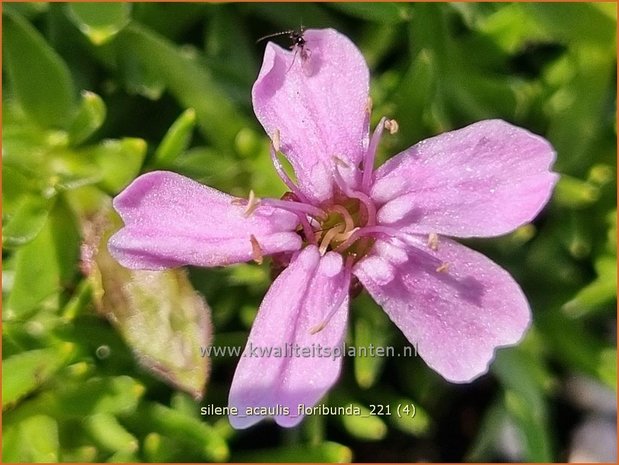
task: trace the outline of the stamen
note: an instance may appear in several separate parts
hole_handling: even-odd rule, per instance
[[[272,199],[261,199],[261,205],[268,206],[285,210],[298,214],[306,214],[317,217],[322,219],[326,219],[327,215],[325,211],[315,206],[308,203],[291,201]]]
[[[254,191],[250,190],[247,206],[245,211],[244,214],[245,217],[249,217],[255,210],[258,206],[260,202],[260,201],[255,195]]]
[[[252,247],[252,257],[254,261],[255,262],[259,265],[263,263],[263,252],[261,247],[254,235],[250,235],[250,240]]]
[[[347,163],[340,157],[336,155],[334,155],[333,158],[337,165],[347,168],[350,168],[350,165]]]
[[[430,249],[434,251],[438,251],[439,238],[437,234],[433,232],[428,235],[428,240],[427,244]]]
[[[354,221],[347,209],[340,205],[336,205],[332,207],[331,206],[331,210],[336,212],[340,214],[342,217],[345,223],[345,233],[354,229]]]
[[[353,233],[360,228],[355,228],[352,230],[348,231],[344,231],[333,238],[334,241],[339,242],[345,241],[348,240]]]
[[[443,273],[447,272],[449,268],[449,263],[445,262],[436,268],[436,272]]]
[[[313,335],[323,330],[327,325],[328,321],[326,319],[322,321],[322,322],[315,326],[310,329],[310,335]]]
[[[312,244],[317,244],[317,238],[316,234],[312,228],[306,216],[304,215],[298,215],[299,219],[303,228],[304,234],[308,241]]]
[[[371,97],[368,97],[366,104],[365,110],[367,114],[371,114],[373,106],[373,102]]]
[[[384,116],[379,122],[374,131],[371,137],[369,146],[366,152],[363,163],[363,173],[361,189],[365,192],[369,190],[377,148],[381,138],[387,119]]]
[[[250,191],[248,200],[237,198],[232,200],[230,204],[240,206],[245,205],[246,208],[243,214],[246,218],[250,216],[256,209],[260,204],[260,200],[256,197],[254,192],[251,189]]]
[[[398,123],[395,119],[390,119],[392,120],[386,120],[384,125],[391,135],[392,135],[398,132],[399,128],[399,124]]]
[[[355,198],[361,201],[361,203],[365,206],[368,217],[366,223],[369,226],[373,226],[376,222],[376,209],[372,201],[369,196],[364,193],[359,191],[355,191],[350,188],[344,180],[337,169],[334,172],[335,176],[335,180],[339,188],[349,197]]]
[[[272,140],[272,144],[275,151],[279,153],[281,146],[281,140],[280,133],[279,129],[276,129],[271,140]]]
[[[349,196],[357,199],[361,201],[365,208],[367,213],[367,217],[366,226],[374,226],[376,223],[376,209],[373,202],[368,195],[362,192],[356,191],[350,191]]]
[[[352,245],[355,241],[361,237],[366,236],[370,236],[377,233],[381,233],[383,231],[376,231],[376,227],[365,227],[361,228],[357,228],[352,231],[347,239],[337,247],[333,250],[336,252],[342,252]]]
[[[375,226],[368,226],[356,229],[350,234],[349,238],[333,250],[336,252],[343,252],[361,237],[368,236],[374,236],[381,235],[404,241],[410,246],[406,251],[410,258],[411,255],[433,267],[439,272],[447,271],[449,265],[421,249],[418,238],[413,235],[406,233],[391,227],[377,225]]]
[[[343,227],[340,223],[327,231],[323,237],[319,247],[319,251],[321,255],[325,254],[330,243],[334,237],[343,231]]]

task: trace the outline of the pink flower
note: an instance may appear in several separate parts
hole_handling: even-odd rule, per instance
[[[158,269],[181,265],[216,266],[242,262],[272,254],[287,267],[274,281],[260,308],[232,383],[229,401],[240,413],[229,418],[234,428],[246,428],[269,414],[281,426],[292,426],[301,421],[297,405],[313,406],[337,380],[342,360],[326,356],[303,356],[303,349],[340,347],[345,335],[351,283],[359,281],[412,343],[429,366],[451,382],[468,382],[486,372],[497,347],[518,343],[530,322],[530,309],[521,289],[506,271],[482,255],[444,236],[478,237],[503,235],[532,220],[549,200],[557,175],[549,171],[555,155],[547,140],[500,120],[487,120],[425,140],[395,156],[375,171],[373,167],[375,154],[384,129],[397,130],[396,123],[383,118],[370,137],[369,72],[361,53],[346,37],[333,30],[305,30],[303,49],[285,50],[269,42],[261,70],[252,92],[255,113],[271,139],[274,165],[291,192],[283,199],[239,200],[171,172],[154,172],[141,176],[114,200],[126,226],[110,239],[110,251],[126,267]],[[283,152],[295,170],[296,184],[284,173],[276,153]],[[266,349],[300,348],[295,356],[263,356]],[[258,408],[255,415],[245,415],[246,409]]]

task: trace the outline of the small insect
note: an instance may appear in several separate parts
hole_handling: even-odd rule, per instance
[[[302,25],[299,30],[288,30],[275,33],[264,36],[258,39],[256,43],[258,43],[266,39],[284,35],[288,35],[291,41],[290,49],[294,51],[293,59],[288,71],[291,69],[296,59],[297,53],[300,55],[302,62],[306,62],[311,56],[311,51],[306,46],[306,41],[304,37],[305,28]]]

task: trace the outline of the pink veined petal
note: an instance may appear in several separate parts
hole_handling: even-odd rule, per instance
[[[544,138],[500,120],[487,120],[422,141],[389,160],[377,170],[371,196],[380,207],[378,213],[378,223],[414,233],[436,233],[460,237],[502,235],[533,219],[549,200],[558,175],[549,171],[556,155],[552,147]]]
[[[440,238],[437,252],[432,251],[420,240],[416,246],[402,243],[398,246],[409,254],[409,260],[395,259],[386,254],[377,252],[358,262],[353,271],[378,304],[382,307],[411,343],[417,347],[419,354],[429,366],[450,381],[459,383],[471,381],[486,372],[497,347],[515,344],[521,339],[530,322],[530,309],[522,290],[508,273],[483,255],[448,239]],[[437,264],[446,263],[447,271],[437,271]]]
[[[110,238],[108,245],[111,254],[125,267],[136,269],[150,269],[154,270],[186,265],[216,266],[248,261],[256,257],[256,246],[252,241],[253,235],[262,255],[299,250],[302,240],[294,231],[298,223],[296,215],[269,207],[259,207],[247,218],[244,214],[246,207],[234,202],[240,200],[175,173],[160,171],[148,173],[139,177],[114,199],[114,206],[126,225]]]
[[[349,167],[342,169],[342,175],[353,188],[359,180],[357,166],[362,160],[369,138],[368,118],[369,72],[365,60],[355,45],[345,36],[332,29],[304,31],[305,47],[286,50],[272,43],[267,43],[262,67],[252,92],[254,112],[271,139],[278,130],[282,149],[294,168],[300,189],[311,201],[320,202],[331,198],[333,186],[333,171],[338,159]]]
[[[237,367],[230,390],[229,405],[238,409],[238,414],[229,417],[232,426],[238,429],[246,428],[263,419],[264,415],[246,415],[247,409],[262,408],[289,408],[289,415],[274,413],[275,420],[280,426],[290,427],[299,423],[304,415],[298,415],[298,405],[313,406],[337,380],[341,366],[341,358],[308,352],[318,347],[327,348],[331,351],[340,349],[344,339],[347,318],[350,271],[343,266],[341,256],[331,252],[321,258],[316,246],[308,246],[299,254],[274,282],[265,297],[252,327],[246,347]],[[321,331],[315,331],[326,318],[328,322]],[[280,348],[282,354],[291,356],[277,356],[273,350]],[[293,351],[295,347],[300,351],[295,356]],[[271,356],[266,356],[264,351],[271,351]],[[285,353],[286,346],[292,351]]]

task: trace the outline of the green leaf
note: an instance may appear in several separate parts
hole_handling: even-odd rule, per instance
[[[567,316],[564,312],[553,311],[543,314],[538,320],[538,326],[545,336],[545,340],[552,350],[553,355],[570,370],[584,373],[595,378],[614,389],[617,390],[617,352],[616,348],[598,339],[579,321]]]
[[[145,403],[139,411],[139,417],[133,418],[131,423],[134,428],[150,432],[154,431],[187,444],[194,450],[199,451],[202,457],[209,461],[220,462],[227,461],[229,454],[229,450],[225,441],[214,428],[204,421],[186,415],[157,403]]]
[[[388,432],[388,428],[380,416],[371,415],[370,409],[356,402],[351,402],[346,404],[360,409],[360,415],[343,415],[339,417],[345,430],[352,436],[360,440],[369,441],[378,441],[384,439]]]
[[[494,401],[486,410],[475,438],[468,452],[464,459],[467,462],[484,462],[495,456],[502,429],[505,427],[505,423],[508,417],[502,398]]]
[[[13,355],[2,361],[2,405],[3,409],[14,404],[25,396],[38,388],[50,379],[57,371],[68,363],[76,351],[76,345],[69,343],[65,343],[59,346],[24,352]]]
[[[535,366],[536,362],[521,350],[515,349],[500,350],[492,367],[493,371],[498,377],[505,388],[505,401],[508,413],[515,422],[521,434],[525,451],[524,459],[528,462],[553,462],[553,456],[547,406],[542,387],[532,373],[531,366]]]
[[[92,378],[87,381],[70,385],[65,389],[58,390],[59,395],[55,398],[57,408],[64,409],[67,415],[80,417],[95,413],[126,414],[134,411],[145,390],[142,384],[126,375],[108,378]]]
[[[480,21],[478,25],[479,30],[493,38],[494,42],[504,50],[511,53],[515,53],[524,48],[527,43],[538,42],[545,40],[549,41],[549,34],[546,28],[540,28],[537,23],[521,4],[518,3],[502,4],[499,10]]]
[[[355,308],[354,331],[354,345],[358,348],[367,348],[371,346],[378,347],[383,347],[389,345],[391,338],[391,333],[389,329],[390,322],[384,312],[378,312],[375,303],[366,295],[361,295],[354,303]],[[366,389],[374,385],[379,378],[386,359],[385,357],[362,356],[359,353],[354,359],[354,370],[355,378],[360,387]]]
[[[327,5],[359,19],[378,22],[385,24],[396,24],[401,22],[408,21],[411,17],[411,12],[410,5],[406,3],[376,2],[369,3],[361,2],[349,2],[344,3],[330,3]]]
[[[188,148],[191,140],[191,136],[195,126],[196,118],[195,110],[190,108],[181,114],[166,133],[160,144],[157,148],[154,155],[153,164],[158,167],[164,167],[168,166],[182,153]]]
[[[206,55],[209,59],[209,67],[219,74],[218,82],[234,84],[237,91],[243,92],[242,102],[246,100],[244,90],[252,86],[259,69],[259,65],[254,45],[256,38],[252,36],[252,30],[248,27],[242,27],[239,23],[240,17],[227,5],[219,5],[211,4],[212,16],[209,22],[209,26],[205,32],[204,47]]]
[[[614,98],[615,87],[614,80],[616,57],[616,48],[614,39],[607,44],[595,46],[575,41],[563,58],[547,68],[545,78],[551,82],[556,89],[552,95],[546,99],[544,110],[548,115],[548,126],[547,135],[559,155],[555,167],[556,171],[576,177],[585,177],[582,173],[599,160],[600,152],[597,142],[613,129],[610,123],[612,118],[606,112],[608,102]],[[613,145],[610,153],[616,153],[616,149]]]
[[[562,175],[555,188],[554,197],[554,201],[559,205],[573,209],[578,209],[587,207],[598,200],[600,195],[599,188],[587,182],[566,175]]]
[[[66,283],[70,282],[76,271],[75,266],[78,257],[79,239],[73,216],[66,206],[60,202],[56,202],[54,209],[50,212],[48,220],[34,240],[19,248],[15,253],[15,273],[13,289],[8,298],[7,305],[3,315],[5,319],[27,318],[48,298],[57,299],[58,294]],[[57,300],[51,303],[55,308],[58,304]]]
[[[90,246],[99,249],[92,264],[93,270],[91,277],[94,289],[95,303],[100,313],[108,317],[117,328],[127,343],[133,350],[141,364],[158,377],[178,388],[187,391],[197,399],[202,397],[209,374],[210,358],[202,356],[201,348],[211,345],[211,330],[210,309],[202,298],[195,292],[183,270],[150,271],[130,270],[121,266],[112,258],[107,249],[107,241],[112,232],[103,230],[95,235],[95,243]],[[103,228],[110,224],[108,219]]]
[[[101,179],[100,186],[108,192],[115,194],[119,192],[131,182],[139,173],[143,163],[146,153],[147,146],[144,140],[135,138],[126,138],[119,140],[106,140],[96,146],[88,148],[81,152],[85,156],[90,158],[100,170]]]
[[[26,18],[30,20],[42,14],[42,13],[46,13],[49,9],[49,2],[8,2],[3,5],[3,10],[8,11],[13,11]]]
[[[22,197],[14,212],[8,217],[5,224],[3,217],[2,244],[3,247],[14,247],[23,245],[33,240],[43,227],[48,217],[49,212],[53,204],[53,200],[35,195],[28,195]]]
[[[588,3],[556,3],[531,2],[522,4],[528,14],[537,22],[539,27],[548,33],[561,39],[576,43],[583,43],[592,42],[608,48],[616,41],[616,20],[592,4]]]
[[[3,442],[6,450],[3,450],[3,462],[41,462],[45,463],[58,462],[59,458],[59,450],[60,446],[59,442],[58,425],[54,418],[44,415],[33,415],[11,428],[10,433],[3,437]]]
[[[315,445],[299,445],[268,449],[261,449],[255,452],[241,452],[233,455],[232,461],[237,462],[255,462],[276,463],[280,462],[297,463],[349,463],[352,459],[352,452],[350,448],[334,442],[325,442]]]
[[[88,445],[75,448],[62,449],[61,453],[61,457],[60,461],[64,463],[72,462],[73,463],[88,463],[97,461],[97,457],[98,451],[95,447]]]
[[[115,42],[122,63],[132,63],[161,78],[166,85],[183,106],[195,109],[199,124],[204,133],[218,148],[228,151],[233,147],[235,138],[240,129],[247,125],[246,117],[237,110],[205,67],[201,66],[198,60],[181,52],[166,40],[136,25],[131,25],[125,29]]]
[[[404,75],[392,100],[399,102],[397,109],[396,117],[403,131],[410,135],[411,138],[409,142],[420,140],[425,135],[424,130],[424,111],[418,111],[417,109],[427,108],[430,103],[435,92],[435,78],[434,73],[435,65],[435,61],[427,49],[424,49],[419,52]]]
[[[512,77],[505,77],[490,72],[471,62],[470,53],[461,40],[457,40],[450,31],[450,20],[446,6],[430,3],[420,3],[416,5],[409,28],[412,39],[411,47],[419,53],[426,48],[432,60],[433,75],[441,77],[434,82],[435,91],[431,98],[434,116],[439,125],[439,129],[451,128],[454,121],[467,121],[485,119],[490,116],[511,119],[515,116],[517,101],[519,82]]]
[[[72,122],[69,128],[69,140],[71,145],[77,145],[85,140],[101,127],[105,119],[106,113],[106,106],[102,99],[95,93],[83,90],[79,110],[75,118]]]
[[[99,413],[87,418],[85,422],[86,429],[95,440],[100,447],[111,452],[125,452],[132,453],[138,450],[138,440],[123,427],[118,421],[114,415],[107,413]]]
[[[616,306],[610,304],[617,300],[617,261],[616,256],[605,255],[597,259],[594,266],[598,277],[592,282],[583,288],[568,302],[563,307],[563,311],[570,316],[574,318],[578,318],[596,313],[600,310],[605,308],[615,314]]]
[[[5,66],[10,80],[12,90],[16,98],[26,113],[42,126],[49,127],[62,127],[68,123],[73,116],[75,97],[75,91],[71,75],[67,66],[53,49],[48,45],[43,37],[26,21],[15,13],[4,12],[3,17],[3,37]]]
[[[103,3],[95,2],[93,3],[71,3],[66,5],[69,17],[76,25],[90,40],[94,45],[101,45],[107,42],[111,39],[127,25],[130,21],[131,4],[123,2]]]

